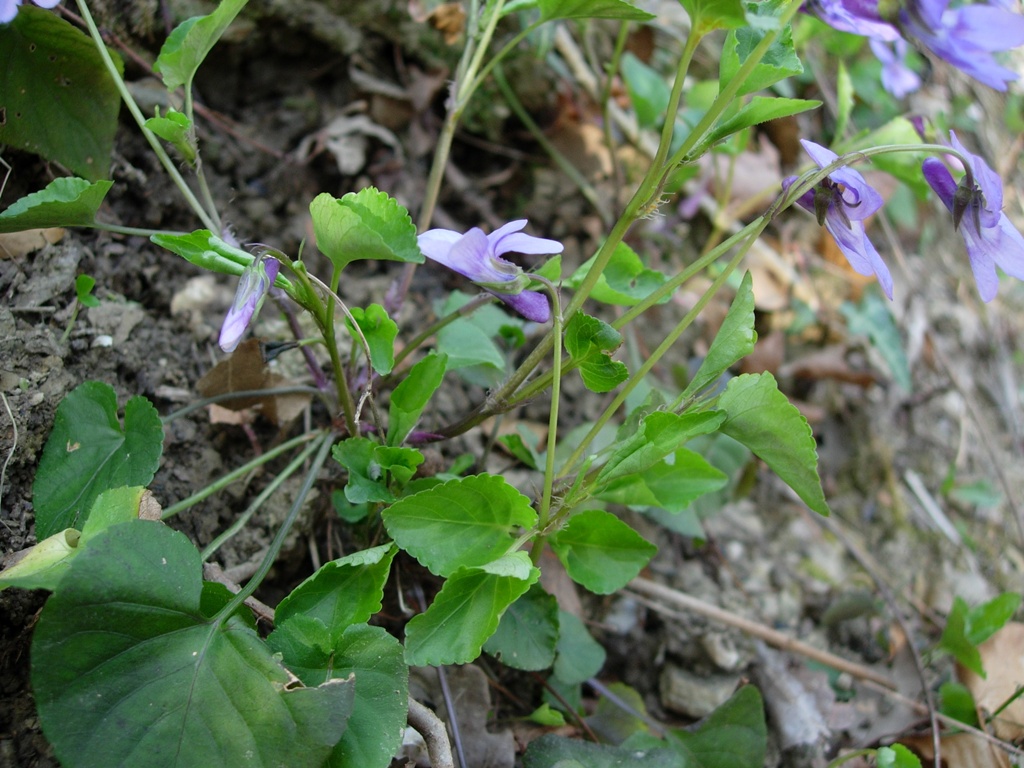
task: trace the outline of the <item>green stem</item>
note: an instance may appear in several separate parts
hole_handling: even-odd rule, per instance
[[[291,463],[275,476],[267,486],[235,521],[202,550],[201,559],[206,561],[228,540],[234,536],[246,525],[253,515],[266,501],[308,458],[320,444],[315,441],[308,445],[293,459]]]
[[[226,621],[256,590],[268,573],[283,545],[289,532],[304,504],[313,485],[329,455],[335,435],[331,433],[318,433],[319,449],[292,506],[257,570],[244,586],[222,610],[218,612],[218,617],[221,622]]]
[[[349,391],[346,378],[337,343],[336,331],[334,322],[335,314],[335,308],[340,300],[337,296],[337,291],[340,281],[341,269],[335,266],[332,274],[331,283],[328,287],[329,293],[324,324],[322,329],[335,377],[336,388],[338,399],[343,411],[347,430],[350,436],[358,436],[358,425],[356,424],[354,404]]]
[[[547,293],[551,296],[554,346],[552,358],[552,388],[549,417],[544,480],[542,496],[538,516],[537,529],[543,533],[548,525],[555,471],[555,460],[560,396],[562,319],[558,292],[553,284],[544,280]],[[531,553],[531,557],[536,565],[543,548],[544,538],[542,534],[535,539]]]
[[[300,435],[282,444],[223,476],[215,482],[189,497],[166,508],[162,511],[161,519],[165,520],[187,509],[230,485],[244,475],[297,446],[323,435],[322,431]]]
[[[127,88],[105,45],[93,18],[84,0],[77,0],[77,5],[109,73],[126,106],[163,167],[204,226],[214,232],[219,233],[220,229],[216,222],[201,205],[181,175],[156,136],[145,124],[146,120],[137,104]]]

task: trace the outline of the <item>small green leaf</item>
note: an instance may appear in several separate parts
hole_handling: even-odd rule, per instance
[[[92,293],[96,283],[94,278],[85,274],[81,274],[76,277],[75,284],[76,296],[78,300],[83,306],[91,308],[99,306],[100,302]]]
[[[386,768],[400,745],[408,708],[408,669],[401,644],[381,627],[359,624],[348,627],[333,644],[328,641],[325,633],[318,632],[315,620],[300,614],[278,627],[267,640],[272,649],[282,654],[284,663],[308,686],[320,685],[330,679],[345,679],[351,674],[354,678],[355,689],[353,710],[347,729],[326,763],[330,768]]]
[[[846,300],[839,308],[847,321],[848,329],[851,334],[867,337],[886,363],[893,378],[903,391],[909,393],[912,389],[912,378],[900,330],[894,318],[888,302],[875,291],[866,291],[860,303],[856,305]]]
[[[919,758],[906,747],[900,744],[896,743],[886,747],[882,747],[877,750],[876,757],[876,764],[877,768],[923,768]]]
[[[392,392],[389,410],[389,422],[386,442],[390,446],[400,445],[415,427],[425,407],[443,379],[447,363],[447,356],[442,353],[431,353],[415,364],[402,381]]]
[[[458,371],[460,377],[479,386],[490,387],[498,384],[506,372],[506,357],[494,340],[501,335],[501,328],[515,321],[495,305],[484,305],[477,308],[470,316],[460,317],[439,330],[437,336],[437,351],[448,355],[447,370]],[[437,310],[439,316],[444,317],[458,310],[474,297],[455,290]]]
[[[538,584],[534,584],[529,591],[513,603],[502,616],[496,632],[484,644],[483,649],[510,668],[535,671],[546,669],[553,664],[558,636],[558,602]]]
[[[967,619],[969,611],[967,603],[961,597],[955,597],[954,602],[939,642],[937,648],[948,652],[962,665],[984,678],[986,677],[980,654],[976,646],[968,637]]]
[[[384,588],[396,550],[392,543],[357,552],[325,564],[296,588],[280,602],[275,612],[275,623],[280,624],[299,614],[318,619],[325,625],[330,643],[336,643],[344,631],[353,625],[365,623],[370,617],[380,611]]]
[[[693,33],[702,36],[716,29],[731,29],[744,26],[747,22],[746,14],[741,0],[679,0],[689,16]]]
[[[90,226],[94,224],[96,213],[112,185],[111,181],[88,182],[84,179],[64,177],[53,180],[44,189],[21,198],[0,213],[0,234],[31,229],[64,226]]]
[[[624,0],[537,0],[536,4],[541,10],[541,21],[550,21],[560,19],[613,19],[637,21],[652,21],[656,16],[639,9]]]
[[[535,709],[528,717],[529,720],[543,726],[556,728],[566,725],[565,716],[545,702]]]
[[[415,666],[470,663],[480,655],[483,644],[496,630],[502,615],[509,606],[526,592],[539,577],[540,571],[532,567],[528,579],[493,574],[477,569],[462,568],[453,573],[444,584],[427,611],[412,618],[406,626],[405,655],[407,663]]]
[[[382,376],[391,373],[394,363],[394,342],[398,332],[398,326],[388,315],[385,309],[380,304],[371,304],[365,310],[357,307],[351,308],[351,314],[366,340],[369,348],[371,363],[374,371]],[[347,321],[351,330],[351,321]]]
[[[764,765],[767,742],[767,731],[764,714],[764,704],[758,689],[750,684],[740,689],[728,700],[707,717],[689,729],[672,729],[672,734],[678,741],[675,745],[678,752],[686,758],[685,765],[689,768],[747,768]]]
[[[530,504],[530,500],[499,476],[483,474],[452,480],[398,500],[382,513],[385,526],[395,542],[436,575],[447,576],[464,567],[483,566],[501,557],[510,551],[515,542],[513,535],[519,527],[530,527],[536,523],[537,515]]]
[[[76,174],[92,181],[109,178],[111,154],[121,100],[115,84],[91,38],[57,14],[33,7],[26,3],[20,9],[13,22],[0,26],[0,145],[7,145],[34,153],[61,164]],[[31,227],[82,224],[79,220],[49,224],[36,224]],[[110,52],[120,73],[121,61],[116,52]]]
[[[760,2],[747,5],[753,17],[761,22],[756,25],[745,25],[728,33],[722,52],[719,79],[721,90],[736,77],[739,70],[773,26],[773,22],[782,6],[776,3]],[[803,66],[793,44],[791,27],[787,26],[778,35],[738,91],[737,97],[760,91],[786,78],[803,73]]]
[[[227,768],[247,764],[320,767],[342,736],[352,709],[354,684],[338,680],[316,688],[298,687],[256,632],[237,616],[208,618],[201,611],[202,565],[199,553],[184,535],[156,522],[137,520],[116,525],[99,534],[72,564],[68,576],[44,607],[32,641],[32,682],[43,730],[63,766],[166,765],[170,761],[181,768]]]
[[[1017,593],[1006,592],[989,601],[973,608],[967,614],[967,636],[969,641],[975,645],[979,645],[988,639],[1006,624],[1014,615],[1021,603],[1021,595]]]
[[[639,255],[625,243],[620,243],[615,249],[606,267],[599,277],[591,293],[591,298],[602,303],[620,306],[633,306],[662,286],[666,281],[665,275],[645,266]],[[595,260],[596,255],[589,259],[574,272],[566,283],[571,288],[577,288],[583,281]],[[668,301],[667,297],[658,303]]]
[[[145,123],[146,127],[159,137],[172,145],[190,166],[194,165],[197,156],[191,122],[185,114],[171,108],[163,116],[150,117]]]
[[[638,749],[602,744],[597,744],[579,739],[572,739],[552,734],[546,734],[529,744],[522,761],[523,768],[680,768],[679,756],[669,748],[662,746],[650,748]]]
[[[421,263],[425,260],[417,245],[415,228],[407,210],[392,197],[373,187],[366,187],[356,193],[349,193],[338,199],[326,193],[319,194],[310,205],[317,248],[340,270],[352,261],[362,259],[390,260],[411,263]]]
[[[671,89],[661,74],[643,62],[628,50],[622,57],[621,72],[640,126],[646,128],[653,128],[663,120],[670,99]]]
[[[505,435],[498,438],[498,442],[504,446],[513,456],[529,468],[537,470],[544,465],[543,455],[537,448],[539,441],[538,435],[532,432],[524,425],[520,424],[517,428],[517,433]]]
[[[822,106],[820,101],[803,99],[755,96],[729,118],[714,129],[707,140],[710,145],[745,129],[768,121],[801,113]]]
[[[12,586],[24,589],[40,589],[55,590],[60,580],[68,570],[71,558],[78,552],[80,532],[72,528],[68,528],[49,537],[30,548],[19,553],[20,558],[0,572],[0,591]]]
[[[556,656],[553,671],[556,678],[564,684],[576,684],[581,683],[598,674],[604,665],[606,658],[606,651],[590,634],[582,620],[575,615],[558,609],[559,633],[556,648]]]
[[[633,435],[619,441],[611,456],[598,475],[595,484],[595,492],[599,492],[615,479],[643,472],[673,453],[683,444],[694,437],[716,431],[726,419],[726,413],[719,411],[677,414],[661,411],[656,411],[645,415]]]
[[[192,81],[199,67],[234,19],[246,4],[248,0],[221,0],[216,9],[209,15],[189,18],[174,29],[163,45],[153,67],[162,77],[165,87],[170,91],[184,85],[191,89]]]
[[[617,349],[621,342],[621,335],[607,323],[578,311],[568,323],[565,332],[565,346],[572,359],[578,366],[585,385],[593,392],[601,393],[610,391],[628,378],[630,374],[624,363],[612,359],[609,353]]]
[[[720,431],[748,447],[753,453],[764,461],[814,511],[827,516],[829,512],[818,474],[816,444],[810,427],[803,416],[778,389],[776,381],[770,373],[742,375],[731,380],[719,398],[718,405],[728,416],[721,426]]]
[[[152,242],[167,249],[199,267],[221,274],[239,276],[251,265],[255,257],[238,247],[229,244],[208,230],[200,229],[186,235],[153,234],[150,238]],[[275,281],[275,286],[282,288],[292,294],[295,289],[291,281],[281,271]],[[296,262],[295,266],[300,266],[301,262]]]
[[[705,494],[718,490],[727,484],[729,478],[696,452],[682,448],[643,471],[619,477],[609,482],[594,494],[595,498],[632,507],[656,507],[674,513],[681,512],[694,501]]]
[[[590,510],[574,514],[566,526],[549,539],[551,546],[573,580],[597,594],[609,594],[623,587],[644,568],[657,551],[657,547],[651,544],[613,514],[600,510]]]
[[[369,502],[390,502],[395,500],[396,494],[412,477],[424,459],[421,452],[413,448],[381,446],[372,439],[360,437],[343,440],[332,448],[332,457],[348,470],[349,476],[344,492],[347,500],[353,504],[363,504]]]
[[[713,383],[731,366],[751,353],[757,340],[757,335],[754,326],[754,302],[751,273],[747,272],[743,278],[728,312],[706,355],[697,372],[691,380],[682,394],[682,399],[694,396]]]
[[[125,424],[123,430],[118,420],[116,394],[109,385],[96,381],[83,383],[70,392],[58,406],[54,426],[43,452],[33,485],[33,500],[38,538],[46,538],[68,527],[81,527],[98,496],[106,490],[123,486],[146,486],[153,479],[163,448],[163,428],[157,411],[145,397],[135,396],[125,406]]]
[[[959,683],[947,681],[941,685],[939,690],[940,702],[939,710],[945,715],[973,727],[978,727],[977,709],[973,696],[967,687]]]

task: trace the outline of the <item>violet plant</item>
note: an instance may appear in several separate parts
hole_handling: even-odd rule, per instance
[[[789,206],[805,207],[830,232],[856,272],[875,276],[889,299],[899,289],[867,231],[884,200],[851,165],[912,155],[962,233],[983,300],[996,296],[996,267],[1024,278],[1024,241],[1002,211],[1001,180],[952,133],[950,145],[923,143],[911,132],[903,144],[802,144],[816,166],[786,181],[771,206],[727,237],[719,232],[690,264],[664,275],[625,244],[625,235],[679,189],[676,177],[709,152],[730,152],[759,123],[816,109],[817,101],[759,94],[802,70],[790,29],[802,3],[680,0],[691,21],[676,67],[645,127],[658,134],[646,169],[592,257],[576,271],[562,270],[563,245],[517,219],[489,233],[430,228],[456,128],[480,87],[536,29],[594,19],[618,21],[624,34],[653,17],[626,1],[471,0],[465,46],[455,72],[417,226],[400,202],[376,188],[314,198],[309,207],[317,247],[330,263],[330,275],[313,276],[303,260],[269,246],[241,247],[226,232],[202,162],[192,98],[194,74],[246,2],[225,0],[210,14],[185,21],[167,39],[154,66],[170,93],[184,91],[183,108],[146,117],[124,84],[120,63],[105,45],[85,0],[76,0],[87,34],[39,7],[0,5],[13,20],[0,36],[30,81],[28,51],[56,49],[66,70],[99,82],[97,133],[71,149],[33,144],[25,125],[0,127],[0,140],[41,153],[74,171],[0,212],[0,232],[47,226],[92,227],[145,236],[204,270],[239,278],[238,292],[219,337],[224,351],[235,350],[269,292],[278,291],[313,320],[318,336],[308,342],[311,390],[334,418],[278,445],[186,499],[162,499],[155,515],[145,501],[162,453],[163,418],[143,396],[127,401],[122,423],[109,385],[86,381],[62,402],[34,484],[38,545],[0,576],[0,585],[52,591],[34,634],[32,672],[42,726],[63,764],[70,766],[287,764],[382,768],[391,762],[410,714],[408,668],[471,663],[485,652],[511,668],[544,672],[553,688],[571,692],[601,669],[592,638],[539,583],[547,549],[574,582],[599,596],[621,591],[648,564],[657,549],[611,509],[630,509],[700,535],[693,502],[724,487],[730,478],[696,449],[703,438],[727,437],[763,461],[816,513],[828,515],[811,429],[769,374],[727,375],[756,343],[751,276],[733,280],[749,249]],[[1001,6],[981,3],[954,8],[919,0],[889,13],[872,2],[818,2],[807,8],[835,27],[899,46],[906,39],[999,90],[1014,76],[992,54],[1021,44],[1024,19]],[[110,94],[119,96],[202,227],[190,232],[154,232],[103,223],[101,204],[113,181],[88,157],[108,157],[118,109]],[[331,466],[342,518],[353,527],[371,522],[383,537],[359,539],[364,547],[320,567],[274,607],[270,635],[258,633],[248,601],[266,577],[309,494]],[[707,766],[761,765],[765,750],[763,711],[756,688],[747,685],[700,727],[603,748],[604,759],[691,759],[699,745]],[[472,473],[458,460],[425,474],[424,443],[439,443],[540,397],[550,407],[545,450],[511,435],[502,442],[536,477],[536,494],[527,496],[500,474]],[[203,566],[266,498],[296,473],[304,473],[300,491],[256,573],[237,592],[205,579]],[[288,461],[235,525],[202,549],[164,522],[278,456]],[[684,386],[671,390],[652,373],[714,296],[733,284],[731,310],[698,369]],[[652,351],[629,366],[615,357],[626,329],[703,273],[711,277],[696,301]],[[393,636],[377,619],[398,557],[414,559],[432,575],[436,595]],[[456,271],[479,291],[440,302],[437,319],[398,326],[416,264]],[[391,292],[365,307],[348,307],[343,298],[347,266],[360,259],[400,262]],[[591,392],[608,393],[602,409],[569,438],[559,418],[561,384],[576,371]],[[699,108],[688,104],[684,86],[700,45],[722,46],[716,94]],[[447,425],[431,416],[434,395],[458,376],[487,386],[486,394]],[[587,746],[549,735],[527,751],[533,766],[588,762]],[[496,338],[528,344],[512,367]],[[983,20],[999,21],[1001,33],[985,39],[975,34]],[[532,272],[517,263],[520,256],[551,257]],[[965,177],[957,184],[942,159],[959,160]],[[600,105],[610,126],[609,79]],[[619,44],[607,72],[624,67]],[[727,745],[742,761],[715,757]],[[186,179],[168,146],[189,169]],[[601,305],[621,307],[613,319]],[[563,700],[564,717],[579,717]]]

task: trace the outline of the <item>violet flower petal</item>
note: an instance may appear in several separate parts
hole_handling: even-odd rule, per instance
[[[866,234],[864,226],[860,221],[850,220],[849,226],[830,208],[825,221],[825,227],[832,235],[852,268],[859,274],[866,276],[875,275],[886,296],[891,300],[893,299],[893,280],[886,265]]]
[[[255,259],[241,276],[234,300],[222,324],[218,342],[223,351],[230,353],[236,349],[246,330],[256,317],[269,290],[275,281],[280,269],[280,264],[275,258]]]
[[[890,24],[882,20],[878,13],[877,0],[812,0],[806,4],[806,10],[815,15],[822,21],[835,29],[846,32],[888,42],[892,42],[900,38],[899,32]]]
[[[899,100],[919,89],[922,82],[920,77],[904,63],[907,49],[907,43],[901,39],[894,41],[892,49],[887,43],[874,39],[869,39],[870,48],[882,65],[881,80],[884,89]]]

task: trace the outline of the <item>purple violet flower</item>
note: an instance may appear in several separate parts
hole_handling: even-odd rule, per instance
[[[551,311],[547,297],[540,292],[523,290],[530,280],[517,265],[500,257],[509,252],[535,255],[560,254],[564,246],[557,241],[531,236],[521,232],[528,220],[522,219],[507,223],[487,236],[478,228],[473,228],[463,234],[452,230],[432,229],[417,236],[420,250],[428,258],[464,276],[495,295],[528,320],[543,323],[549,320]]]
[[[952,146],[966,157],[969,173],[957,184],[945,164],[937,158],[927,158],[923,163],[922,168],[925,178],[953,216],[954,224],[963,237],[980,296],[986,303],[996,296],[998,285],[997,266],[1013,278],[1024,279],[1024,238],[1002,211],[1002,185],[999,177],[981,157],[967,152],[951,130],[950,137]]]
[[[884,202],[880,194],[869,185],[860,173],[848,167],[842,167],[833,171],[818,186],[802,195],[796,202],[802,207],[814,213],[819,221],[832,235],[852,268],[860,275],[875,275],[887,297],[891,300],[893,295],[893,282],[888,268],[867,236],[862,222],[880,208]],[[801,140],[802,146],[821,169],[829,165],[839,157],[828,149],[807,140]],[[782,182],[786,190],[798,177],[789,177]]]
[[[0,0],[0,23],[7,23],[13,21],[23,0]],[[34,4],[41,7],[49,9],[57,6],[61,0],[33,0]]]
[[[905,57],[909,46],[904,39],[898,39],[892,42],[892,48],[885,42],[873,38],[868,41],[872,51],[882,65],[881,80],[884,89],[899,100],[920,88],[921,80],[917,74],[905,64]]]
[[[230,353],[237,348],[246,329],[255,319],[270,288],[276,280],[280,267],[279,261],[272,257],[257,257],[245,270],[241,276],[233,303],[224,319],[219,338],[219,344],[223,351]]]
[[[882,19],[879,13],[877,0],[809,0],[804,7],[806,11],[815,15],[822,21],[837,30],[867,37],[886,42],[893,42],[901,38],[896,28]]]
[[[950,9],[948,0],[909,0],[899,14],[900,26],[905,35],[919,42],[935,54],[977,80],[999,91],[1005,91],[1007,82],[1019,79],[1019,73],[998,64],[992,53],[1009,50],[1024,44],[1024,17],[1014,12],[1001,2],[985,2],[963,5]]]

